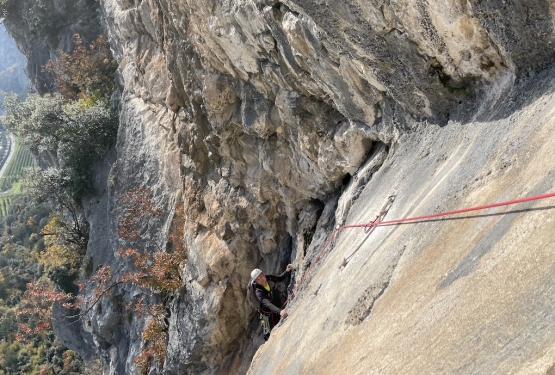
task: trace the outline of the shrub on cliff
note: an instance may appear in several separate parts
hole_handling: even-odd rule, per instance
[[[50,60],[43,69],[53,75],[55,86],[63,97],[74,100],[79,99],[88,98],[92,96],[107,96],[111,94],[115,87],[114,74],[117,67],[117,63],[113,59],[106,39],[102,34],[93,42],[87,48],[78,33],[74,35],[75,48],[72,53],[61,52],[60,58],[56,61]]]
[[[105,99],[68,101],[60,95],[43,96],[31,95],[22,103],[16,95],[10,95],[5,98],[4,105],[6,112],[3,121],[4,126],[18,136],[35,155],[42,156],[49,154],[55,156],[49,160],[52,170],[60,172],[59,179],[64,181],[63,186],[72,198],[76,200],[93,192],[91,167],[93,163],[101,159],[115,141],[118,123],[117,117]]]
[[[39,255],[39,262],[44,266],[49,278],[53,281],[66,293],[73,293],[76,289],[73,283],[78,274],[79,269],[86,250],[86,245],[88,241],[88,226],[78,218],[75,220],[66,220],[61,216],[56,214],[52,214],[49,221],[42,229],[40,233],[44,238],[44,248]]]
[[[21,340],[28,337],[30,333],[36,334],[43,329],[48,329],[52,326],[50,312],[54,303],[59,303],[67,308],[80,312],[75,317],[84,318],[104,297],[109,296],[120,284],[131,284],[141,289],[146,293],[133,296],[127,307],[138,317],[146,317],[146,323],[141,335],[143,343],[142,351],[133,360],[142,373],[149,373],[151,366],[161,366],[165,360],[169,326],[170,312],[168,305],[174,295],[183,285],[180,271],[187,261],[187,254],[183,243],[184,211],[183,207],[178,207],[175,211],[170,233],[164,248],[159,247],[155,253],[141,252],[131,248],[118,250],[117,256],[129,262],[132,270],[120,275],[109,266],[102,266],[85,282],[81,284],[79,295],[75,296],[74,291],[64,290],[55,290],[45,282],[28,283],[27,290],[21,298],[26,308],[18,310],[18,317],[27,319],[33,324],[20,324],[18,328]],[[163,213],[156,207],[151,190],[137,187],[123,194],[120,201],[125,211],[118,218],[118,234],[121,239],[133,243],[146,240],[141,233],[140,222],[145,219],[157,217]],[[48,256],[48,246],[41,254],[40,258],[47,267],[65,263],[71,254],[60,253],[56,248]],[[43,227],[43,233],[48,230],[52,233],[58,228],[57,218],[51,217],[51,221]],[[47,246],[53,243],[45,240]]]
[[[59,95],[51,95],[45,96],[31,95],[23,102],[15,95],[10,95],[4,100],[5,116],[3,120],[4,126],[18,136],[31,151],[48,165],[45,169],[34,169],[25,176],[22,187],[39,203],[47,202],[56,213],[50,227],[44,232],[46,249],[41,258],[49,273],[49,277],[63,290],[68,292],[73,290],[72,282],[76,276],[87,245],[89,234],[88,225],[80,209],[80,201],[82,197],[94,193],[92,178],[92,166],[94,162],[99,161],[115,141],[118,123],[117,118],[106,100],[93,98],[70,101]]]

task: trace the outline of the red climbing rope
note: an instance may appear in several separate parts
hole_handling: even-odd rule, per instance
[[[495,203],[461,209],[459,210],[449,211],[432,214],[413,217],[384,221],[377,221],[377,219],[368,223],[348,225],[337,227],[332,234],[314,260],[284,304],[283,303],[283,308],[296,293],[299,287],[302,285],[306,278],[336,235],[340,231],[344,229],[360,228],[364,228],[366,233],[368,233],[368,228],[373,228],[379,226],[393,225],[408,222],[422,221],[428,219],[447,216],[474,211],[482,210],[497,207],[512,205],[532,201],[555,197],[555,192],[554,192],[544,194],[523,198]],[[346,260],[345,260],[339,268],[346,266]],[[383,216],[384,208],[380,213],[379,218]]]
[[[402,223],[412,221],[418,221],[437,217],[448,216],[457,214],[503,206],[506,206],[525,202],[539,200],[552,197],[555,197],[555,192],[523,198],[496,203],[450,211],[433,214],[386,221],[376,222],[378,223],[348,225],[340,227],[339,229],[343,229],[373,226],[383,226]]]

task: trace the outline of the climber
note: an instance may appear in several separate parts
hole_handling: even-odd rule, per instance
[[[285,309],[280,308],[281,304],[281,300],[278,292],[276,292],[274,287],[276,282],[280,282],[284,280],[287,273],[291,272],[292,268],[292,264],[288,264],[285,271],[280,276],[270,275],[264,275],[260,269],[254,269],[251,273],[251,279],[249,288],[254,295],[259,304],[258,313],[259,311],[261,323],[264,331],[264,339],[268,340],[272,328],[279,322],[280,318],[286,318],[288,315]]]

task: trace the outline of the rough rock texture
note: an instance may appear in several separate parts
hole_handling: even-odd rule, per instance
[[[251,314],[243,302],[249,271],[256,266],[273,273],[292,260],[302,273],[313,257],[307,248],[314,230],[332,227],[334,206],[340,207],[339,222],[352,210],[362,210],[356,199],[366,184],[391,171],[401,172],[390,164],[397,159],[399,164],[414,163],[411,172],[425,177],[411,155],[399,156],[400,135],[409,132],[419,146],[418,133],[409,129],[425,119],[417,128],[424,132],[438,129],[427,124],[445,124],[457,107],[493,91],[492,100],[516,79],[548,66],[554,59],[552,13],[546,0],[503,5],[501,1],[480,2],[366,1],[325,2],[321,1],[117,1],[102,0],[108,34],[120,65],[122,93],[121,120],[116,166],[112,172],[118,182],[110,191],[108,202],[110,215],[117,215],[117,196],[135,184],[150,187],[169,213],[175,205],[185,207],[185,244],[190,258],[182,274],[187,284],[171,304],[170,335],[164,374],[241,373],[260,340],[248,335]],[[119,312],[105,308],[96,318],[96,337],[103,339],[107,373],[131,372],[131,358],[141,347],[136,338],[140,320],[117,325]],[[369,293],[368,302],[383,294],[398,263],[404,264],[405,257],[392,251],[386,279],[367,285],[381,290]],[[359,185],[347,188],[337,204],[337,192],[350,177]],[[389,156],[388,166],[377,171],[394,146],[398,154]],[[455,141],[445,141],[445,159],[451,160],[449,151]],[[164,231],[151,222],[151,228],[163,241]],[[302,316],[290,321],[306,325],[304,309]],[[401,181],[391,177],[388,184],[396,187]],[[369,265],[364,273],[380,274]],[[493,8],[505,17],[490,16]],[[100,253],[92,243],[90,254]],[[162,228],[169,228],[170,214]],[[326,237],[322,229],[315,239]],[[372,306],[364,306],[363,311],[372,311]],[[115,243],[104,251],[113,252]]]
[[[100,0],[106,31],[119,64],[120,128],[116,150],[98,172],[99,198],[91,198],[87,210],[92,232],[87,257],[95,268],[108,263],[121,274],[130,266],[114,257],[115,250],[124,244],[115,235],[122,194],[136,186],[149,188],[164,216],[143,221],[145,251],[165,244],[177,208],[185,207],[184,242],[189,258],[183,273],[185,285],[171,303],[168,350],[163,374],[243,374],[261,341],[244,298],[251,268],[258,267],[271,274],[292,260],[297,268],[292,283],[298,280],[336,224],[369,220],[390,194],[399,196],[388,216],[404,216],[548,191],[554,166],[549,149],[551,83],[549,72],[511,91],[515,80],[524,81],[555,61],[552,2],[541,0],[425,1],[421,0],[269,1],[237,0]],[[250,374],[351,373],[487,373],[535,366],[542,372],[552,361],[549,330],[552,321],[548,246],[553,230],[548,221],[549,210],[378,229],[343,272],[337,270],[340,260],[359,238],[354,234],[343,234],[291,304],[291,317],[272,333],[250,369]],[[133,358],[142,349],[139,335],[145,321],[125,311],[125,303],[140,297],[142,292],[123,286],[103,301],[85,323],[102,357],[106,374],[134,374]]]
[[[555,241],[552,199],[498,208],[418,223],[379,227],[342,271],[336,267],[365,237],[361,230],[343,231],[290,307],[290,318],[272,332],[272,337],[257,353],[248,374],[527,374],[550,375],[555,367],[555,322],[553,290],[555,262],[551,244]],[[347,217],[347,224],[368,222],[374,218],[391,193],[398,195],[386,219],[415,216],[535,195],[554,191],[555,159],[553,148],[555,82],[552,68],[493,99],[466,113],[454,114],[455,119],[443,128],[423,123],[398,139],[381,168],[366,185]],[[310,248],[309,252],[320,250],[321,242]]]
[[[9,33],[15,40],[19,49],[27,58],[27,73],[31,81],[32,88],[42,94],[53,90],[52,77],[47,73],[43,72],[43,68],[49,60],[58,56],[60,50],[68,52],[73,50],[74,34],[79,33],[85,43],[89,43],[98,37],[101,32],[98,4],[96,0],[40,0],[32,1],[4,0],[1,5],[0,10],[3,16],[3,23]]]

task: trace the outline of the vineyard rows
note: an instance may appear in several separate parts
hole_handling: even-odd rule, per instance
[[[0,197],[0,208],[1,216],[7,216],[8,212],[8,210],[12,202],[17,196],[18,195],[10,195],[8,196],[4,196]]]
[[[12,146],[10,141],[4,129],[0,125],[0,169],[3,164],[7,158],[9,154],[10,148]]]
[[[31,153],[26,147],[20,144],[20,141],[16,140],[14,154],[10,160],[8,165],[3,175],[0,179],[0,200],[0,213],[2,216],[6,216],[11,203],[18,195],[22,194],[20,191],[20,180],[23,176],[25,168],[33,165],[34,161]]]

